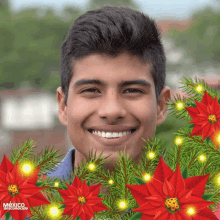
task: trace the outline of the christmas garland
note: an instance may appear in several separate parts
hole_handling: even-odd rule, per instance
[[[204,81],[182,77],[182,89],[190,97],[182,99],[178,94],[169,103],[169,110],[178,118],[184,119],[189,122],[186,127],[180,129],[176,134],[175,144],[173,144],[168,152],[162,142],[155,138],[144,143],[140,164],[136,164],[125,152],[119,153],[119,159],[112,173],[103,168],[103,164],[106,159],[102,155],[96,156],[96,152],[90,152],[89,158],[75,170],[76,174],[70,173],[68,179],[50,178],[45,175],[55,168],[61,156],[57,150],[48,147],[37,156],[33,156],[35,145],[32,140],[25,141],[22,147],[18,146],[11,154],[10,161],[5,155],[0,166],[0,216],[8,220],[12,217],[16,220],[22,220],[26,217],[33,220],[74,219],[88,220],[93,219],[121,219],[130,220],[139,219],[143,220],[148,219],[176,219],[181,220],[196,219],[213,220],[218,219],[213,212],[218,208],[220,197],[220,110],[220,92],[209,87]],[[107,189],[107,193],[101,193],[99,189]]]

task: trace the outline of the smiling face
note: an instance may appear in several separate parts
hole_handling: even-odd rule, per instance
[[[103,54],[97,54],[89,55],[74,62],[74,73],[69,86],[67,105],[66,107],[64,103],[64,94],[59,86],[57,90],[57,97],[59,104],[59,118],[62,124],[66,126],[72,143],[76,150],[75,155],[75,167],[89,155],[89,151],[93,150],[97,150],[97,155],[104,151],[103,156],[109,156],[111,153],[110,160],[106,165],[110,170],[118,157],[117,151],[123,151],[126,145],[126,152],[130,154],[136,161],[140,158],[143,142],[142,138],[146,140],[153,137],[155,133],[156,126],[162,123],[166,116],[166,109],[165,105],[170,95],[169,87],[165,87],[158,98],[159,102],[157,103],[156,98],[154,81],[151,72],[151,68],[149,63],[143,63],[140,58],[130,55],[126,52],[114,58]]]

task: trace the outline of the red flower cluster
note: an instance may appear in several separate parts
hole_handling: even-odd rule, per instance
[[[104,211],[102,210],[107,210],[107,207],[103,205],[100,198],[98,196],[101,185],[101,184],[89,186],[86,185],[86,180],[82,183],[76,175],[72,184],[73,185],[66,184],[68,188],[67,190],[63,190],[57,189],[60,193],[64,200],[63,204],[66,204],[65,211],[64,209],[63,215],[73,215],[73,219],[74,219],[78,216],[80,216],[81,220],[89,220],[93,217],[95,219],[94,212]]]
[[[196,99],[195,101],[197,105],[196,107],[186,107],[186,109],[193,120],[188,123],[194,123],[194,127],[191,134],[189,135],[202,135],[202,140],[203,140],[209,136],[217,148],[220,144],[220,105],[218,102],[217,97],[213,98],[208,95],[206,91],[205,92],[203,98],[200,104]]]
[[[206,220],[218,220],[214,213],[206,207],[214,203],[202,199],[204,192],[207,179],[209,175],[201,176],[197,176],[184,179],[181,176],[179,165],[174,173],[164,162],[162,158],[160,158],[160,161],[155,171],[154,176],[151,180],[144,185],[127,185],[133,196],[140,206],[140,207],[133,210],[135,212],[139,212],[143,213],[141,219],[142,220],[197,220],[201,219]]]
[[[28,213],[31,217],[30,207],[33,207],[46,204],[50,204],[39,191],[45,189],[42,187],[37,187],[36,184],[37,179],[40,168],[37,169],[32,176],[28,178],[24,178],[19,168],[19,164],[17,163],[14,165],[9,161],[5,155],[4,156],[3,160],[0,166],[0,219],[5,213],[9,212],[15,220],[23,220]],[[24,204],[27,210],[20,210],[16,209],[12,210],[4,210],[3,204],[9,204],[16,204]]]

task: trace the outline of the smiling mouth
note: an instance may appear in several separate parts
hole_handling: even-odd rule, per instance
[[[111,139],[120,138],[124,136],[126,136],[130,134],[135,132],[138,129],[132,129],[128,131],[112,132],[99,131],[97,130],[92,129],[88,129],[89,132],[93,134],[104,138]]]

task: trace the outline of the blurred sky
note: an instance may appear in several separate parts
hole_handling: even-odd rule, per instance
[[[186,18],[190,16],[192,12],[193,11],[199,8],[201,8],[207,5],[213,4],[216,0],[186,0],[182,1],[172,0],[136,0],[136,1],[139,5],[142,11],[143,12],[155,18],[163,18],[165,17],[170,18],[174,17],[179,18]],[[24,7],[37,6],[45,7],[46,6],[51,6],[55,8],[55,9],[59,11],[63,6],[68,5],[74,5],[84,7],[88,1],[89,0],[27,0],[10,0],[13,12],[14,11],[16,11]]]

